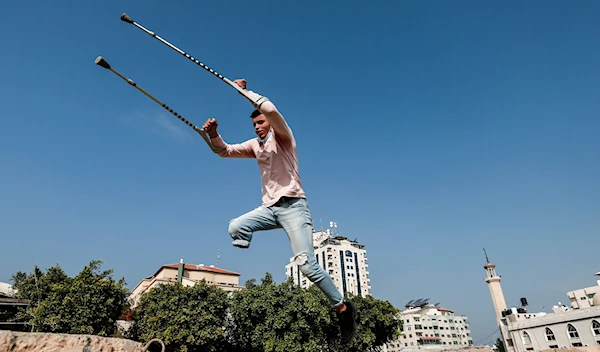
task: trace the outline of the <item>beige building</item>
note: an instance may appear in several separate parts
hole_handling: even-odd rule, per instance
[[[227,291],[233,291],[242,289],[243,287],[239,285],[239,273],[234,272],[216,267],[212,265],[206,266],[203,264],[185,264],[182,259],[179,264],[167,264],[158,269],[152,276],[141,280],[138,284],[132,291],[129,297],[134,308],[142,295],[153,287],[160,284],[172,284],[178,282],[187,286],[191,286],[205,279],[207,284],[217,286]]]
[[[526,310],[527,300],[522,298],[520,307],[507,308],[500,283],[500,278],[495,271],[495,265],[491,264],[486,254],[487,263],[484,267],[487,274],[485,280],[489,285],[499,327],[504,343],[507,352],[537,351],[550,349],[595,346],[600,345],[600,279],[598,285],[568,292],[567,296],[570,302],[570,307],[560,303],[553,307],[553,313],[531,313]]]
[[[430,304],[427,299],[416,299],[406,303],[405,310],[400,313],[399,318],[403,324],[403,329],[400,338],[386,345],[383,351],[390,352],[430,349],[459,349],[472,346],[473,342],[469,327],[469,323],[466,316],[462,315],[456,316],[452,310],[439,307],[439,303],[435,304]]]
[[[366,251],[363,245],[341,236],[336,236],[329,230],[313,231],[313,245],[315,249],[315,254],[318,264],[324,268],[331,276],[336,286],[344,296],[348,293],[354,296],[365,296],[370,295],[371,288],[370,283]],[[304,288],[310,287],[313,283],[302,273],[292,257],[285,268],[286,272],[286,277],[293,277],[294,282]]]

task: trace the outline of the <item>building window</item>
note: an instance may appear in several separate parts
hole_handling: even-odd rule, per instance
[[[342,280],[342,295],[345,296],[347,291],[346,282],[346,276],[344,264],[344,252],[343,250],[339,250],[340,257],[340,261]]]
[[[592,322],[592,326],[593,334],[596,336],[600,336],[600,322],[596,321],[598,320],[593,320]]]
[[[568,327],[569,338],[573,339],[574,338],[579,338],[579,337],[578,333],[576,329],[573,325],[569,324],[568,323],[567,329]]]
[[[546,339],[549,341],[555,341],[556,339],[556,338],[553,332],[550,328],[546,328],[545,331],[546,335]]]
[[[523,343],[526,345],[530,345],[532,344],[530,336],[526,331],[523,331]]]

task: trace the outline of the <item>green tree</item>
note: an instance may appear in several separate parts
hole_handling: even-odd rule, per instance
[[[496,348],[497,346],[498,352],[505,352],[506,350],[504,346],[503,340],[499,337],[499,339],[498,337],[495,343]]]
[[[17,296],[31,300],[31,305],[19,316],[34,327],[34,331],[43,332],[82,334],[90,334],[102,336],[111,336],[115,331],[116,321],[121,313],[126,302],[127,291],[123,277],[117,283],[111,276],[114,270],[99,271],[102,261],[92,261],[76,277],[68,277],[58,265],[50,268],[44,273],[36,267],[33,274],[19,272],[12,276],[12,280],[17,291]]]
[[[390,302],[376,299],[371,296],[364,297],[360,296],[350,298],[357,308],[356,320],[357,322],[357,330],[355,336],[348,346],[338,346],[339,338],[329,342],[331,347],[335,346],[335,350],[344,351],[377,351],[381,349],[383,345],[396,339],[400,334],[400,330],[402,327],[401,320],[397,318],[400,310],[394,307]]]
[[[35,266],[33,272],[30,274],[20,271],[12,275],[11,280],[15,289],[17,290],[17,297],[30,300],[32,304],[36,304],[48,298],[51,292],[51,288],[53,285],[63,283],[68,277],[61,267],[57,264],[56,266],[48,268],[46,272],[44,272],[37,266]]]
[[[236,292],[231,299],[231,322],[230,326],[231,342],[238,350],[252,352],[256,351],[267,352],[285,351],[289,352],[314,351],[326,341],[326,327],[330,326],[334,315],[327,309],[328,303],[325,296],[313,289],[306,292],[301,288],[292,284],[291,279],[279,285],[273,282],[271,274],[267,273],[259,285],[251,285],[243,290]]]
[[[165,344],[166,350],[181,352],[210,351],[221,351],[225,349],[226,343],[226,323],[228,304],[227,292],[202,280],[193,286],[185,286],[178,283],[158,285],[141,296],[140,301],[133,311],[134,322],[128,333],[128,337],[137,341],[144,342],[154,338],[160,338]]]
[[[291,278],[280,284],[273,283],[271,275],[267,273],[259,286],[252,282],[245,290],[237,291],[232,297],[231,310],[231,322],[229,326],[231,344],[239,351],[256,352],[260,351],[271,352],[288,351],[292,352],[325,351],[359,351],[374,350],[396,337],[401,324],[396,318],[398,310],[389,303],[369,297],[365,298],[357,297],[351,298],[357,307],[357,334],[348,346],[339,346],[340,335],[338,319],[328,300],[318,287],[313,284],[307,291],[294,284]]]

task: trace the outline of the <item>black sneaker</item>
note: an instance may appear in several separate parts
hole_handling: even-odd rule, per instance
[[[355,333],[356,327],[356,320],[355,322],[356,310],[355,305],[350,301],[345,302],[346,308],[344,312],[337,314],[339,320],[341,333],[341,339],[343,344],[347,344],[353,337]]]

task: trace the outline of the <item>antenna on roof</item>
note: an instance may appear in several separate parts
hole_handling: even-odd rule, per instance
[[[218,264],[220,256],[220,249],[218,249],[217,258],[215,266],[218,267]]]
[[[483,248],[485,255],[487,263],[489,264],[490,262],[486,251],[485,248]]]

